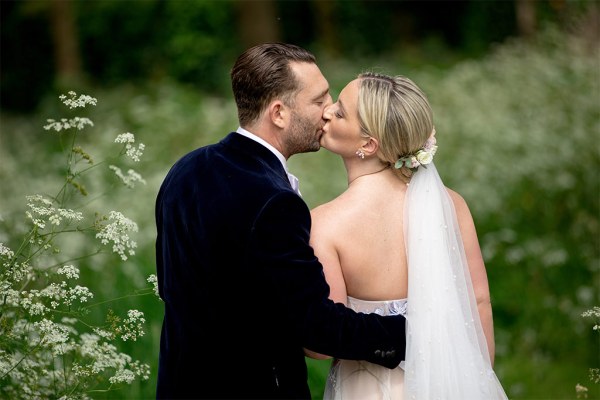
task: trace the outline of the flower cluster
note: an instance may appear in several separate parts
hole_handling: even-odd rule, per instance
[[[153,286],[153,290],[155,295],[160,299],[159,289],[158,284],[158,280],[156,275],[154,274],[152,274],[147,278],[147,282],[151,283]]]
[[[97,239],[104,245],[112,245],[112,250],[124,260],[135,253],[136,243],[129,235],[139,230],[137,224],[117,211],[111,211],[103,218],[99,212],[90,213],[89,202],[82,206],[78,199],[87,194],[79,180],[86,172],[105,163],[94,164],[90,155],[77,145],[78,130],[94,125],[88,118],[50,119],[44,129],[60,131],[72,129],[71,147],[62,149],[67,158],[63,186],[53,195],[28,195],[23,205],[27,222],[22,238],[2,238],[0,249],[0,398],[23,399],[40,398],[89,399],[88,393],[115,390],[115,386],[149,379],[149,366],[118,350],[116,340],[135,341],[144,336],[145,317],[143,312],[135,309],[128,310],[126,316],[119,317],[109,309],[106,325],[96,325],[95,318],[88,316],[91,309],[103,305],[112,300],[96,300],[93,291],[79,282],[80,278],[86,279],[85,270],[79,268],[74,262],[100,254],[101,250],[77,254],[79,245],[86,249],[89,240]],[[145,145],[134,146],[134,136],[128,133],[119,136],[116,142],[124,144],[124,150],[120,153],[138,162]],[[96,99],[70,92],[59,97],[70,109],[96,105]],[[137,172],[130,170],[125,175],[117,166],[109,166],[126,186],[133,187],[134,182],[146,183]],[[147,278],[150,286],[113,300],[152,293],[157,291],[156,275]],[[87,161],[86,167],[77,166],[81,161]],[[11,249],[10,242],[20,243]]]
[[[587,318],[595,318],[596,322],[594,326],[593,325],[593,330],[596,331],[600,332],[600,323],[598,323],[598,320],[600,320],[600,306],[596,306],[591,309],[587,310],[581,314],[582,317]]]
[[[89,398],[84,393],[94,387],[104,378],[111,385],[123,383],[128,385],[137,379],[147,380],[149,376],[149,366],[118,350],[112,342],[119,338],[124,341],[134,341],[144,335],[143,326],[146,320],[143,312],[134,309],[127,311],[126,317],[118,317],[109,310],[109,323],[106,329],[91,326],[82,318],[86,313],[81,311],[94,305],[82,306],[95,296],[88,288],[78,285],[71,287],[66,281],[50,282],[40,289],[24,290],[33,276],[23,278],[14,286],[4,273],[0,273],[0,295],[5,300],[0,308],[3,312],[0,318],[0,374],[4,382],[0,389],[0,398],[58,398]],[[70,264],[52,268],[46,268],[44,274],[34,273],[38,281],[51,278],[79,280],[79,269]],[[8,269],[20,269],[24,263],[17,263],[15,259],[19,255],[0,242],[0,262]],[[90,327],[93,333],[79,331],[81,325]],[[56,368],[57,359],[63,360],[62,368]],[[73,306],[79,302],[80,308]]]
[[[130,188],[134,188],[136,181],[146,185],[146,182],[139,173],[132,169],[127,170],[127,175],[123,174],[122,170],[118,167],[114,165],[110,165],[109,168],[114,171],[116,176],[120,178],[124,185]]]
[[[419,166],[424,166],[431,163],[435,154],[436,154],[438,146],[436,145],[435,132],[435,128],[431,135],[425,143],[422,148],[417,151],[416,154],[409,154],[402,157],[397,160],[395,164],[395,168],[398,169],[405,167],[409,168],[411,171],[415,172]]]
[[[595,323],[592,329],[595,331],[600,333],[600,324],[597,322],[600,318],[600,306],[594,306],[594,307],[585,311],[581,315],[582,317],[595,319]],[[600,383],[600,368],[589,368],[589,378],[591,382],[596,384]],[[588,392],[588,388],[578,383],[577,382],[576,389],[577,398],[587,398]]]
[[[71,109],[76,108],[83,108],[87,105],[97,105],[97,99],[88,95],[83,94],[77,97],[77,93],[73,91],[69,91],[68,96],[63,94],[59,96],[60,100]]]
[[[27,204],[30,210],[26,212],[26,216],[32,221],[34,225],[41,229],[45,228],[47,222],[49,222],[53,225],[60,225],[63,220],[74,221],[81,221],[83,218],[83,213],[69,209],[58,208],[54,207],[53,202],[39,194],[35,195],[27,196],[26,198],[28,202]]]
[[[62,118],[58,121],[53,119],[47,119],[48,124],[44,126],[44,130],[54,130],[58,132],[72,128],[76,128],[80,130],[84,129],[86,125],[93,126],[93,122],[89,119],[84,117],[76,117],[70,119]]]
[[[127,155],[135,162],[139,162],[145,148],[145,144],[141,143],[136,147],[134,145],[135,141],[135,137],[132,133],[126,132],[128,133],[119,134],[115,140],[115,143],[125,143],[125,151]]]
[[[135,249],[138,244],[129,237],[129,232],[137,232],[138,228],[137,224],[123,215],[123,214],[117,211],[110,211],[109,215],[106,219],[110,222],[100,228],[100,231],[96,234],[96,238],[100,239],[102,244],[106,245],[112,242],[113,244],[113,252],[118,253],[123,261],[127,260],[128,256],[126,255],[135,255]]]

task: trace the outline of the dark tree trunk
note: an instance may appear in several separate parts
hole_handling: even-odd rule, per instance
[[[334,56],[339,55],[340,51],[336,33],[336,28],[333,22],[336,18],[333,18],[334,10],[336,5],[334,1],[330,0],[312,0],[315,15],[316,29],[318,33],[318,38],[321,45],[326,52]]]
[[[257,44],[268,42],[277,42],[281,41],[281,31],[277,14],[277,8],[274,0],[243,0],[237,2],[238,24],[240,38],[240,42],[247,48]]]
[[[78,39],[74,16],[73,5],[72,0],[52,0],[50,4],[50,15],[51,29],[54,46],[56,74],[56,78],[59,84],[74,84],[79,83],[82,77],[81,62],[78,43]]]
[[[516,0],[516,17],[518,30],[520,35],[525,37],[529,37],[533,35],[536,30],[536,7],[535,0]]]

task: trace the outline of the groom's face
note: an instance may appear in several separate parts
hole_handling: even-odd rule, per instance
[[[323,132],[322,129],[325,123],[323,116],[324,109],[331,104],[331,97],[329,93],[329,86],[327,81],[317,66],[311,63],[292,63],[291,67],[294,72],[299,83],[299,90],[296,94],[292,108],[291,117],[286,136],[286,147],[290,155],[300,153],[318,151],[320,148],[320,139]]]

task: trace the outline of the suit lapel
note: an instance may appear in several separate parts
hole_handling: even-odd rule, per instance
[[[233,149],[237,152],[244,154],[248,157],[254,159],[258,162],[263,164],[270,173],[270,175],[275,175],[279,177],[291,187],[286,171],[278,158],[268,149],[259,143],[235,132],[232,132],[220,142],[225,146]]]

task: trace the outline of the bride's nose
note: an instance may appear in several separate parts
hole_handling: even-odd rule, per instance
[[[334,104],[330,104],[329,106],[325,107],[323,114],[323,119],[328,121],[332,119],[333,112],[333,108]]]

